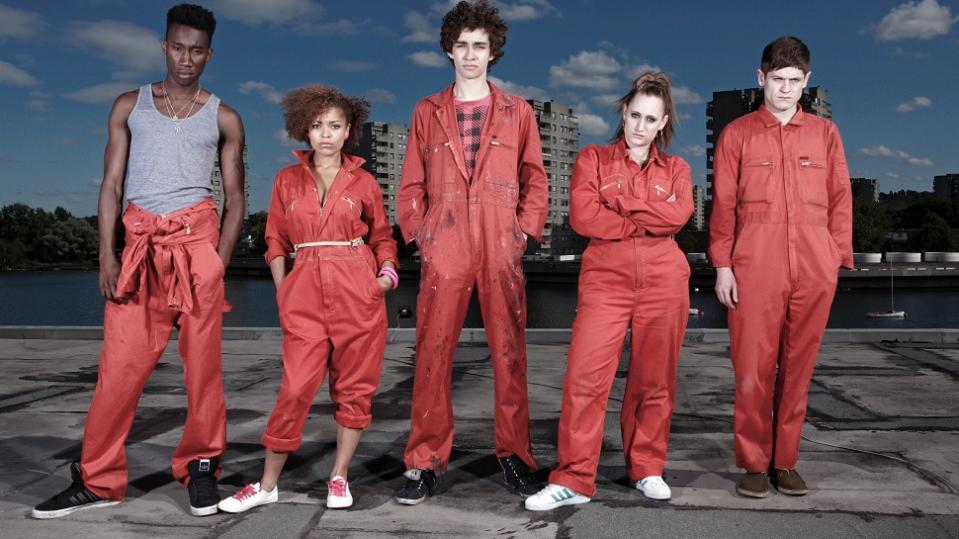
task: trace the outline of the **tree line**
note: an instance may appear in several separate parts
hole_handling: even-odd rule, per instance
[[[54,267],[96,267],[98,263],[98,237],[96,216],[76,217],[62,207],[58,207],[52,212],[19,203],[13,203],[0,208],[0,270],[39,269]],[[959,203],[934,199],[929,196],[883,196],[884,200],[877,202],[856,201],[854,205],[853,226],[853,242],[855,252],[920,251],[959,251]],[[241,237],[247,240],[238,242],[236,256],[257,258],[267,251],[264,238],[267,212],[261,211],[248,215]],[[693,230],[691,223],[676,236],[685,252],[706,252],[709,233]],[[412,254],[409,247],[404,245],[398,227],[393,228],[403,257]],[[889,238],[889,231],[906,231],[903,238]],[[122,247],[122,233],[121,229],[118,247]]]

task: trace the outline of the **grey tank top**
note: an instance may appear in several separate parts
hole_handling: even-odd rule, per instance
[[[131,136],[125,183],[125,199],[152,213],[165,215],[190,206],[212,196],[211,175],[217,153],[219,138],[217,114],[220,101],[212,92],[206,103],[193,115],[179,122],[179,134],[173,120],[158,111],[154,103],[151,84],[140,87],[136,105],[130,114],[127,122]]]

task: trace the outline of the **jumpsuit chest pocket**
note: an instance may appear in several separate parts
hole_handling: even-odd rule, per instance
[[[771,202],[770,191],[776,166],[772,158],[767,156],[761,156],[744,159],[738,190],[738,200],[743,203],[756,202],[766,203]]]
[[[515,146],[504,140],[491,139],[482,163],[477,161],[473,176],[482,169],[483,188],[489,199],[496,204],[511,207],[515,207],[518,202],[518,193],[517,150]]]
[[[661,178],[654,178],[647,181],[646,199],[650,201],[667,201],[674,193],[672,180]]]
[[[614,174],[600,178],[599,186],[599,196],[601,201],[608,207],[617,196],[624,194],[626,180],[622,174]]]
[[[427,145],[424,154],[424,160],[428,184],[432,192],[444,192],[451,189],[456,179],[456,165],[454,160],[452,143],[449,141],[440,141],[435,143]]]
[[[505,140],[492,138],[489,142],[483,165],[485,183],[516,189],[518,185],[517,160],[517,151],[516,146]],[[477,168],[481,164],[477,163]]]
[[[810,204],[826,207],[828,207],[828,194],[827,183],[828,177],[827,170],[824,159],[813,157],[799,157],[799,165],[800,193],[804,202]]]

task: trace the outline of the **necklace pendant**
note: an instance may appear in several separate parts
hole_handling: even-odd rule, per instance
[[[178,122],[176,125],[175,123],[175,134],[180,134],[180,126]]]

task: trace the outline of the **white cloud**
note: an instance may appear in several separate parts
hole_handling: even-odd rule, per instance
[[[608,90],[622,85],[615,76],[622,71],[622,65],[614,58],[602,51],[580,51],[561,64],[550,67],[550,86],[568,86],[586,88],[598,90]]]
[[[525,86],[509,81],[504,80],[490,75],[489,80],[503,91],[519,95],[525,99],[533,99],[547,102],[550,98],[544,89],[533,86]]]
[[[448,65],[448,57],[442,55],[433,51],[418,51],[407,56],[407,58],[415,64],[422,67],[444,67]]]
[[[878,41],[893,41],[912,38],[917,39],[930,39],[948,33],[952,24],[956,22],[959,18],[953,18],[949,6],[939,4],[937,0],[922,0],[917,3],[912,1],[907,2],[892,9],[873,30],[873,36]]]
[[[274,137],[277,142],[284,146],[300,148],[303,147],[303,143],[299,141],[292,139],[289,135],[285,129],[280,129],[274,132]]]
[[[559,10],[548,0],[520,0],[514,3],[498,2],[497,5],[500,15],[506,20],[510,22],[520,22],[534,20],[548,16],[556,15],[560,14]]]
[[[591,99],[593,102],[607,108],[618,109],[619,107],[619,101],[622,96],[617,94],[603,94],[599,95],[594,95]]]
[[[0,85],[15,86],[22,87],[39,85],[41,81],[22,69],[10,63],[0,60]]]
[[[703,97],[686,86],[673,86],[672,91],[673,100],[676,105],[683,105],[700,104],[704,102]]]
[[[99,57],[123,68],[125,75],[130,76],[165,70],[164,57],[160,46],[162,38],[150,29],[131,23],[122,21],[104,20],[96,22],[82,22],[71,24],[67,31],[67,42],[86,50]]]
[[[319,18],[323,11],[322,7],[312,0],[273,0],[266,2],[259,0],[213,0],[209,3],[218,17],[236,21],[252,26],[265,25],[276,27],[291,25],[298,27],[312,22]]]
[[[589,113],[576,113],[579,120],[579,127],[582,134],[594,136],[601,136],[609,133],[611,128],[610,124],[605,119],[598,115]]]
[[[269,103],[278,104],[283,100],[283,94],[277,90],[274,86],[264,82],[251,80],[241,83],[239,91],[244,94],[250,94],[254,93],[259,95]]]
[[[404,24],[410,32],[402,38],[401,42],[426,43],[432,43],[438,39],[439,33],[439,28],[435,28],[430,25],[426,16],[418,12],[412,10],[406,13]]]
[[[690,145],[683,148],[682,152],[687,155],[695,157],[701,157],[705,156],[707,152],[705,147],[701,145]]]
[[[901,113],[907,113],[919,108],[929,108],[932,106],[932,102],[930,98],[923,96],[917,96],[912,98],[912,99],[897,106],[896,110]]]
[[[340,60],[328,64],[328,67],[336,71],[353,73],[369,71],[373,70],[375,67],[375,63],[353,60]]]
[[[0,4],[0,42],[10,39],[14,39],[27,40],[42,33],[44,25],[42,18],[38,13],[28,11]]]
[[[927,158],[916,157],[904,151],[890,148],[884,145],[864,148],[860,149],[860,153],[868,156],[879,157],[886,157],[901,160],[915,166],[932,166],[933,162]]]
[[[121,94],[135,89],[130,83],[124,82],[110,82],[83,88],[64,94],[65,98],[86,103],[107,103],[112,101]]]
[[[364,95],[365,98],[372,103],[379,103],[392,104],[397,102],[397,97],[391,92],[387,90],[379,88],[374,88],[367,91]]]
[[[600,116],[591,112],[587,103],[581,101],[573,108],[578,119],[578,123],[581,134],[593,136],[601,136],[610,133],[611,126],[607,120]]]

